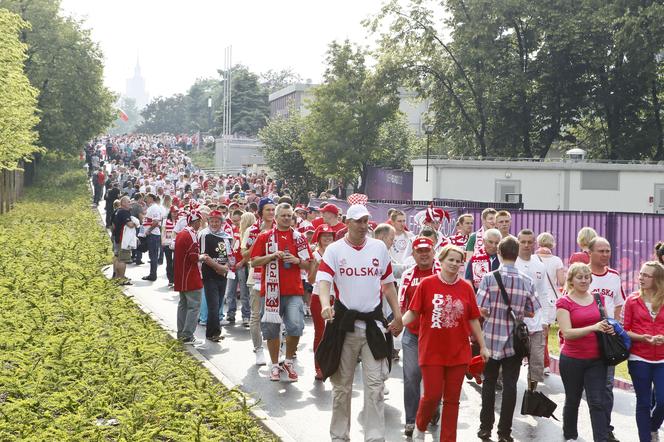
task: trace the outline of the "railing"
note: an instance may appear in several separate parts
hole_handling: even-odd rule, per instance
[[[430,155],[428,160],[441,160],[464,161],[502,161],[517,162],[562,163],[579,163],[612,164],[627,164],[650,165],[664,165],[664,161],[621,160],[601,159],[586,159],[556,158],[533,158],[511,157],[493,157],[471,156],[460,156],[452,157],[445,155]],[[413,160],[426,160],[426,157],[418,157]]]
[[[490,207],[496,208],[498,210],[519,210],[523,209],[523,203],[501,202],[487,202],[447,199],[434,198],[433,203],[434,207],[450,207],[466,209],[482,209]],[[428,206],[432,201],[420,200],[387,200],[371,199],[370,202],[379,203],[399,205],[418,206]]]

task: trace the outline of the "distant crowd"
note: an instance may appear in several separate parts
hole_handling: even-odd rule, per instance
[[[518,380],[523,361],[527,361],[528,413],[545,419],[552,404],[537,388],[549,373],[548,328],[558,326],[560,343],[560,373],[566,392],[562,414],[564,440],[576,440],[579,404],[585,391],[595,441],[617,441],[611,424],[615,364],[627,359],[637,399],[635,418],[639,441],[657,440],[664,413],[664,383],[664,247],[659,243],[640,271],[638,292],[625,294],[620,274],[609,267],[612,245],[588,226],[577,233],[578,251],[568,258],[569,269],[555,253],[556,239],[550,232],[512,231],[510,212],[486,208],[478,221],[469,213],[457,217],[453,234],[444,237],[440,227],[450,215],[441,208],[427,207],[417,235],[408,230],[405,213],[391,209],[386,220],[373,220],[364,194],[349,195],[346,214],[334,201],[345,197],[341,188],[323,193],[323,205],[295,204],[284,182],[269,177],[264,171],[235,174],[206,174],[195,167],[175,136],[134,135],[94,139],[84,152],[93,190],[93,205],[105,202],[106,224],[111,231],[114,250],[114,280],[121,285],[133,284],[125,275],[127,264],[141,266],[146,252],[150,261],[143,280],[156,282],[163,264],[168,285],[179,294],[177,335],[185,345],[205,345],[193,336],[198,325],[204,326],[208,342],[223,340],[223,328],[240,324],[250,332],[256,365],[270,364],[269,380],[295,382],[301,376],[295,360],[307,316],[313,324],[315,372],[307,374],[322,382],[329,378],[333,388],[331,440],[349,440],[351,398],[355,368],[360,360],[364,381],[364,440],[385,440],[384,395],[392,361],[402,360],[404,386],[404,435],[421,441],[430,425],[440,425],[440,440],[455,441],[461,389],[464,379],[481,384],[482,398],[477,437],[486,441],[492,438],[496,389],[502,390],[497,432],[499,441],[511,441]]]

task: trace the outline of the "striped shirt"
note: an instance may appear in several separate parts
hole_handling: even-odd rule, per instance
[[[489,310],[489,316],[483,324],[484,337],[492,359],[499,360],[515,355],[512,338],[512,333],[514,322],[507,310],[507,306],[504,301],[493,273],[487,273],[481,280],[477,294],[478,307]],[[513,264],[503,264],[499,269],[500,274],[513,310],[517,318],[523,319],[524,315],[529,315],[542,308],[536,295],[534,285],[531,278],[518,270]]]

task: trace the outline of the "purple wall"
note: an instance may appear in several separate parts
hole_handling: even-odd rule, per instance
[[[536,235],[547,230],[557,239],[557,247],[553,250],[554,254],[560,256],[566,266],[570,255],[579,249],[576,244],[576,233],[583,227],[588,226],[594,228],[600,236],[605,236],[612,245],[611,266],[621,273],[625,292],[627,296],[638,288],[638,275],[641,264],[653,258],[654,245],[659,241],[664,239],[664,216],[654,214],[554,211],[512,211],[512,233],[516,235],[522,228],[530,228]],[[418,216],[426,207],[419,205],[408,205],[377,203],[369,203],[368,207],[375,222],[386,221],[388,208],[393,207],[402,210],[407,214],[409,227],[414,232],[419,232]],[[447,208],[453,219],[464,212],[475,215],[476,229],[480,226],[481,209]],[[442,226],[444,233],[449,234],[454,225],[453,221]],[[345,211],[349,205],[344,201],[332,201]],[[313,205],[319,205],[320,200],[311,200]]]
[[[412,200],[413,177],[413,173],[409,172],[369,167],[365,192],[371,200]]]

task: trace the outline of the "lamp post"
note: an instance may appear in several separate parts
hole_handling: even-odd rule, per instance
[[[425,124],[424,127],[425,134],[427,135],[427,140],[426,161],[426,180],[424,181],[428,182],[429,180],[429,168],[430,146],[430,139],[434,129],[434,126],[430,124]]]

